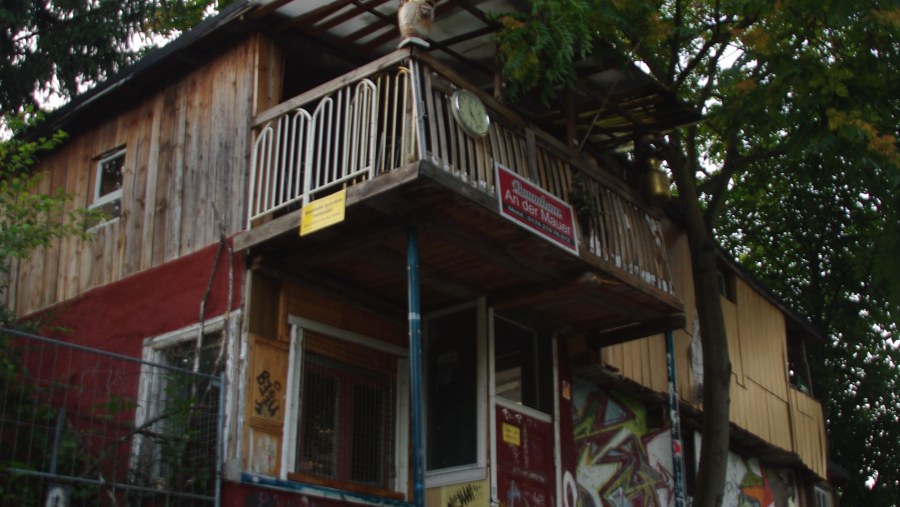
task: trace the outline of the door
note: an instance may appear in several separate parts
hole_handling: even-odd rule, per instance
[[[535,331],[505,318],[494,315],[492,348],[493,406],[494,484],[496,488],[496,497],[502,507],[549,507],[556,504],[556,466],[554,458],[555,427],[553,421],[554,406],[553,357],[551,339],[541,339]]]

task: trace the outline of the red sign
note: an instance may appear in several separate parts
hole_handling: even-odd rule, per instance
[[[540,188],[498,163],[495,163],[497,188],[501,214],[521,226],[549,240],[553,243],[578,256],[574,224],[574,215],[571,205]]]

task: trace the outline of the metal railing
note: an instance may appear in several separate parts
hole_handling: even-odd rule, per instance
[[[16,331],[0,330],[0,506],[58,505],[84,506],[196,505],[217,506],[220,487],[221,378],[163,364],[159,364]]]
[[[411,160],[415,144],[414,125],[408,112],[411,105],[409,73],[404,67],[373,73],[347,85],[324,88],[324,95],[314,94],[305,102],[261,124],[251,152],[251,174],[248,213],[248,224],[262,216],[287,208],[304,205],[319,195],[325,195],[331,190],[374,178],[376,174],[393,169]]]
[[[259,129],[252,156],[248,229],[261,217],[271,215],[286,207],[303,205],[331,188],[353,185],[418,160],[427,160],[483,192],[494,195],[494,163],[499,163],[573,205],[578,217],[583,251],[663,291],[673,293],[663,236],[657,218],[638,193],[599,167],[591,167],[560,142],[528,124],[505,106],[482,94],[491,116],[489,135],[479,139],[464,133],[450,110],[453,91],[466,85],[457,74],[426,54],[409,55],[399,52],[294,98],[260,115],[253,124]],[[333,104],[345,104],[330,113]]]

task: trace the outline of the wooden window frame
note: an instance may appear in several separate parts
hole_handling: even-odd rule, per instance
[[[408,351],[404,348],[317,322],[289,315],[292,332],[288,377],[287,410],[283,430],[284,435],[281,470],[283,479],[370,495],[403,500],[407,496],[409,431],[408,422]],[[387,469],[383,472],[394,476],[389,489],[296,471],[301,434],[299,429],[302,407],[301,394],[303,375],[304,354],[312,354],[341,363],[351,368],[363,366],[374,371],[393,375],[395,407],[393,417],[393,427],[383,430],[393,432],[395,437],[393,446],[394,460],[393,470]],[[370,355],[357,354],[365,348],[374,350]],[[344,465],[336,463],[338,470]],[[385,360],[391,358],[390,364]]]

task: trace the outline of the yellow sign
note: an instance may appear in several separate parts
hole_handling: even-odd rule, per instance
[[[313,232],[343,221],[345,217],[346,199],[346,189],[345,189],[312,202],[302,208],[300,230],[300,236],[304,236]]]
[[[504,422],[502,425],[502,437],[503,441],[512,445],[519,446],[521,445],[521,432],[520,428],[514,425]]]

